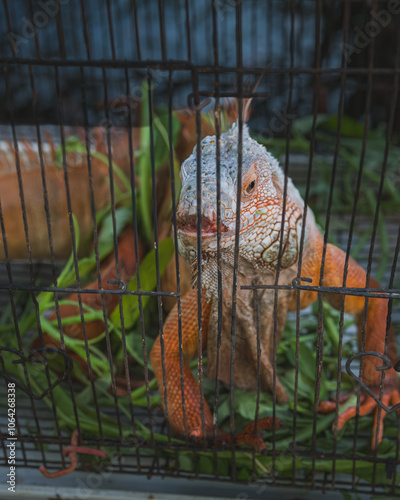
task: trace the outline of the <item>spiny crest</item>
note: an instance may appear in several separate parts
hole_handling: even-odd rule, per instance
[[[250,137],[247,124],[243,124],[242,131],[242,175],[245,175],[249,167],[257,161],[269,167],[275,172],[281,170],[276,159],[267,151],[265,147]],[[236,121],[229,130],[221,134],[219,139],[220,149],[220,157],[221,171],[233,179],[237,179],[237,174],[239,138],[239,125]],[[217,136],[213,135],[204,138],[201,143],[201,168],[203,174],[215,176],[216,168],[217,146],[216,148]],[[184,178],[191,175],[195,175],[197,170],[197,146],[195,146],[191,156],[182,164],[182,173]]]

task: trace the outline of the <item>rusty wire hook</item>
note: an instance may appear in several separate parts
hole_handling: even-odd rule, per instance
[[[79,434],[77,429],[71,434],[71,444],[63,449],[63,456],[68,456],[70,462],[70,466],[66,468],[53,472],[49,472],[45,466],[43,465],[39,467],[39,471],[47,478],[58,478],[66,475],[72,472],[76,469],[78,462],[77,457],[77,453],[88,454],[98,456],[104,458],[108,455],[106,451],[85,447],[78,446],[78,440]]]
[[[362,380],[360,377],[359,377],[352,371],[350,366],[353,360],[359,358],[366,356],[375,356],[383,360],[383,364],[375,369],[378,371],[384,371],[392,368],[392,363],[388,357],[375,351],[367,351],[354,354],[347,360],[345,365],[347,373],[356,381],[361,388],[371,396],[374,400],[385,412],[389,413],[394,411],[400,409],[400,402],[390,408],[385,405]],[[397,371],[400,367],[400,363],[398,361],[394,367]]]

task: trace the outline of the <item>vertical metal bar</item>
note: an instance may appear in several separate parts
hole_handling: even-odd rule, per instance
[[[136,44],[137,58],[140,62],[141,58],[140,40],[139,27],[137,11],[137,0],[133,0],[133,12],[134,20],[135,36]]]
[[[130,186],[132,194],[132,208],[135,213],[136,211],[135,188],[135,178],[133,162],[132,125],[132,115],[130,103],[129,80],[128,69],[125,67],[124,71],[126,99],[128,104],[127,127],[129,153],[130,169]],[[135,423],[134,408],[132,399],[130,378],[128,356],[125,333],[122,337],[124,364],[124,368],[130,415],[132,432],[137,442],[139,442]],[[139,269],[139,258],[138,239],[137,228],[132,217],[134,232],[134,244],[135,248],[133,249],[136,259],[136,268]],[[136,454],[137,466],[140,471],[141,468],[140,454],[138,446],[135,447]],[[119,304],[120,312],[121,325],[124,325],[123,302],[121,299]]]
[[[165,27],[165,21],[164,4],[164,0],[158,0],[159,16],[160,37],[161,47],[162,58],[163,62],[165,62],[167,58],[166,38]]]
[[[176,212],[176,193],[175,178],[174,157],[173,134],[173,72],[170,68],[168,83],[168,139],[171,189],[172,216],[173,232],[174,246],[177,289],[176,287],[177,297],[178,327],[179,355],[180,383],[181,388],[182,408],[182,412],[185,443],[187,447],[189,444],[189,440],[187,424],[187,418],[185,397],[184,388],[185,387],[184,372],[183,343],[182,320],[181,294],[180,277],[177,225]],[[179,460],[178,449],[176,452],[176,459]]]
[[[125,49],[127,47],[131,48],[132,44],[132,35],[133,34],[129,33],[129,39],[126,32],[129,25],[126,14],[126,10],[127,6],[126,3],[119,0],[118,2],[114,2],[115,5],[114,16],[116,20],[116,33],[115,38],[116,52],[118,52],[118,56],[117,60],[126,59],[127,55]],[[129,51],[129,57],[132,57],[131,49]]]
[[[179,354],[180,372],[180,379],[182,403],[182,408],[184,429],[186,445],[188,445],[188,436],[186,408],[184,389],[184,368],[183,350],[181,346],[183,345],[182,328],[181,289],[179,263],[178,238],[177,230],[176,209],[176,192],[175,177],[174,160],[173,137],[173,88],[172,69],[169,70],[168,93],[168,123],[169,131],[168,135],[169,145],[169,156],[171,183],[172,218],[174,244],[175,250],[175,260],[177,287],[176,291],[178,296],[177,299],[178,321]]]
[[[252,66],[257,67],[258,65],[258,50],[259,46],[258,29],[258,4],[257,0],[253,1],[249,5],[251,6],[251,10],[250,14],[251,18],[251,28],[248,34],[249,35],[245,34],[245,38],[247,35],[251,40],[251,59],[249,58],[252,62]]]
[[[338,361],[337,368],[337,379],[336,402],[335,417],[333,429],[333,445],[332,450],[333,454],[332,473],[332,487],[335,488],[336,478],[336,470],[337,430],[339,407],[341,382],[343,333],[344,325],[344,304],[345,296],[343,295],[341,299],[339,326]],[[338,113],[338,120],[336,142],[332,170],[332,178],[328,206],[327,222],[326,229],[329,224],[328,216],[332,202],[332,198],[335,176],[336,178],[336,169],[339,152],[341,133],[341,127],[344,104],[344,98],[347,73],[347,60],[344,54],[342,56],[342,67],[344,71],[342,71]],[[351,5],[349,0],[345,0],[343,20],[343,44],[347,46],[349,35],[350,19]],[[325,248],[325,239],[324,241],[324,250]]]
[[[59,6],[58,11],[56,15],[56,19],[57,31],[59,47],[59,53],[62,59],[66,59],[67,55],[66,53],[66,49],[64,35],[62,20],[62,11],[61,6]]]
[[[196,43],[196,39],[197,25],[196,20],[200,17],[198,12],[199,2],[191,2],[190,19],[194,26],[193,33],[193,38],[191,33],[189,32],[190,33],[191,47],[191,54],[192,60],[191,62],[200,60],[199,59],[199,53],[200,49],[199,48],[198,43]]]
[[[243,73],[237,72],[238,92],[238,153],[237,184],[236,216],[235,227],[234,264],[233,274],[232,297],[232,314],[231,337],[230,379],[230,429],[232,445],[231,449],[232,455],[232,479],[236,481],[236,457],[234,443],[235,424],[234,413],[234,383],[236,332],[236,318],[238,271],[240,227],[241,196],[242,186],[243,130]],[[241,2],[237,2],[235,7],[236,23],[236,66],[239,71],[243,68],[242,50],[242,6]]]
[[[149,379],[148,364],[148,357],[146,343],[146,333],[145,328],[143,304],[141,292],[141,280],[139,256],[139,243],[136,196],[135,179],[135,171],[132,135],[132,114],[131,107],[128,105],[129,146],[130,169],[132,204],[132,216],[134,232],[134,247],[136,259],[136,271],[138,296],[139,314],[140,327],[142,339],[145,384],[146,392],[146,401],[148,421],[151,437],[151,445],[155,446],[154,437],[152,415],[150,401]],[[129,103],[130,95],[130,87],[128,70],[125,67],[125,79],[127,99]]]
[[[373,75],[372,71],[374,64],[373,55],[374,57],[374,38],[372,37],[369,47],[368,54],[368,69],[370,70],[367,77],[367,92],[365,110],[364,127],[361,154],[360,155],[360,164],[354,196],[354,201],[350,225],[348,243],[346,251],[346,258],[344,267],[343,286],[346,286],[346,282],[348,269],[348,264],[354,228],[357,207],[360,190],[366,150],[368,132],[371,109],[371,105],[373,82]],[[359,420],[360,396],[360,392],[357,395],[357,401],[355,421],[355,427],[353,445],[353,454],[356,454],[357,439]],[[365,296],[365,304],[363,324],[361,336],[362,340],[361,352],[365,352],[366,340],[366,322],[369,298]],[[354,487],[356,478],[356,460],[353,460],[352,475]],[[359,377],[361,377],[364,360],[361,358],[359,370]],[[373,0],[371,7],[373,10],[376,2],[377,1]],[[368,276],[366,285],[368,288],[369,280]],[[375,482],[373,480],[373,492]]]
[[[21,167],[18,142],[16,131],[14,113],[14,106],[9,78],[8,65],[4,63],[3,70],[4,74],[11,128],[14,146],[18,182],[19,194],[23,219],[24,232],[30,268],[31,281],[33,279],[32,262],[32,258],[30,248],[29,229],[26,214],[27,214],[25,202],[24,187],[23,187]],[[43,462],[45,462],[45,456],[43,444],[41,439],[42,433],[34,399],[30,396],[32,412],[39,439],[40,450]],[[18,317],[12,293],[10,290],[10,297],[13,315],[16,336],[20,352],[23,353],[23,345],[18,321]],[[23,363],[24,376],[28,390],[31,392],[31,386],[28,371],[25,364]],[[12,275],[8,252],[7,250],[6,255],[6,262],[10,284],[12,283]],[[1,220],[3,237],[4,239],[5,233],[3,214],[1,212]],[[6,252],[6,240],[4,240],[4,247]]]
[[[216,183],[217,199],[216,203],[217,223],[217,262],[218,298],[218,321],[217,344],[216,376],[215,403],[215,408],[213,417],[214,431],[214,439],[216,438],[217,430],[217,411],[218,405],[220,384],[219,379],[219,373],[220,353],[222,329],[222,278],[221,239],[221,172],[220,149],[221,121],[220,96],[220,75],[216,71],[214,84],[216,93],[215,104],[215,119],[216,141]],[[212,0],[213,28],[213,38],[214,60],[215,67],[219,65],[218,36],[218,25],[216,17],[216,3]]]
[[[303,2],[299,2],[297,6],[297,13],[296,18],[297,22],[296,35],[298,40],[303,40],[303,37],[307,35],[304,34],[304,23],[306,14],[304,11],[307,4]],[[303,55],[301,49],[301,45],[299,44],[296,56],[297,56],[297,61],[299,61],[299,65],[303,65],[303,62],[301,60],[301,55]],[[299,78],[299,89],[302,84],[301,78]]]
[[[57,281],[51,226],[51,220],[46,178],[46,174],[43,155],[42,141],[40,129],[38,112],[37,108],[36,91],[32,67],[30,64],[29,69],[30,83],[32,96],[33,112],[35,118],[36,130],[38,145],[38,151],[42,181],[43,191],[43,199],[49,242],[49,246],[51,258],[53,281],[55,288],[57,287]],[[62,442],[61,429],[59,423],[55,401],[51,390],[49,394],[52,404],[53,416],[59,440],[59,449],[63,467],[65,467],[65,460],[62,451]],[[54,296],[56,314],[60,333],[61,348],[65,351],[64,334],[62,326],[57,294],[55,291]],[[69,374],[68,381],[72,400],[74,407],[74,414],[77,428],[79,433],[80,426],[72,386],[71,378]],[[35,296],[32,294],[33,299],[37,313],[37,322],[39,329],[39,336],[42,348],[44,346],[43,336],[40,325],[40,318],[39,307]],[[49,387],[51,384],[51,379],[46,366],[46,375]]]
[[[256,289],[254,292],[255,305],[256,323],[256,331],[257,353],[257,364],[256,368],[257,374],[256,401],[256,405],[254,423],[254,433],[257,433],[258,420],[259,414],[260,400],[261,386],[260,382],[261,378],[261,349],[260,326],[260,306],[259,295],[260,291]],[[252,472],[254,481],[257,479],[255,457],[255,452],[256,451],[252,450]]]
[[[106,68],[103,65],[102,69],[104,90],[104,100],[106,123],[107,152],[109,172],[110,187],[111,209],[113,232],[113,241],[117,279],[120,279],[117,230],[116,222],[115,207],[114,170],[113,172],[112,149],[110,131],[110,124],[107,82]],[[110,339],[109,333],[107,313],[105,301],[105,295],[101,293],[101,298],[103,314],[103,319],[105,327],[105,334],[107,350],[107,354],[109,362],[112,389],[116,415],[120,439],[122,440],[122,431],[117,393]],[[121,317],[121,323],[122,337],[125,338],[125,333],[123,317]],[[119,296],[120,315],[122,310],[122,297]],[[101,288],[101,277],[98,273],[98,280],[99,288]]]
[[[152,78],[149,68],[147,74],[148,98],[149,126],[150,142],[151,173],[152,177],[152,190],[153,204],[152,208],[153,212],[154,238],[156,273],[157,292],[161,291],[159,256],[158,231],[157,199],[156,190],[155,159],[154,126],[154,119],[153,115],[154,111],[153,106],[153,97],[152,93],[153,89]],[[168,399],[166,381],[165,352],[164,343],[162,300],[161,296],[157,296],[158,317],[160,336],[160,340],[162,359],[162,368],[164,389],[165,416],[166,420],[169,420],[168,405]],[[153,464],[158,463],[158,470],[160,470],[159,457],[159,451],[157,447]],[[171,433],[169,425],[167,428],[168,442],[169,446],[171,442]]]
[[[156,37],[153,32],[153,25],[151,22],[150,27],[148,22],[142,24],[146,29],[145,33],[146,37],[146,42],[144,46],[144,59],[157,58],[154,54],[154,47],[153,42]],[[150,20],[151,21],[154,17],[154,13],[151,9],[151,2],[145,2],[144,6],[145,12],[144,16],[146,20]],[[143,1],[141,4],[143,10]]]
[[[90,42],[90,40],[88,30],[86,13],[84,0],[80,0],[81,8],[82,22],[83,28],[83,32],[86,50],[87,58],[89,60],[91,59]]]
[[[312,449],[313,459],[311,477],[312,475],[312,485],[315,481],[315,471],[316,449],[317,420],[318,404],[321,382],[323,363],[323,322],[322,313],[321,294],[318,294],[319,304],[318,336],[317,340],[316,359],[315,384],[314,403],[313,428]],[[322,2],[318,0],[317,7],[315,25],[315,42],[316,46],[315,59],[315,65],[319,70],[321,62],[321,47],[320,36],[321,24]],[[312,155],[315,143],[315,132],[316,118],[318,107],[318,98],[320,75],[318,74],[314,83],[314,97],[313,114],[314,112],[312,138],[310,148],[310,152]],[[311,169],[311,163],[312,159],[310,159],[309,169]]]
[[[36,53],[37,56],[40,60],[42,57],[39,42],[38,33],[37,29],[34,29],[34,37],[35,41]],[[27,0],[29,1],[29,5],[31,18],[32,20],[34,15],[32,0]]]
[[[220,25],[221,25],[220,38],[222,40],[230,40],[231,36],[231,27],[229,24],[229,13],[219,13]],[[222,43],[221,56],[221,60],[226,61],[230,61],[231,51],[231,47],[234,43],[232,41],[231,44],[227,43]],[[216,3],[216,8],[219,9],[221,4]]]
[[[218,413],[220,386],[219,374],[220,368],[220,353],[222,333],[222,307],[223,303],[222,290],[222,268],[221,245],[221,172],[220,149],[221,123],[220,94],[220,74],[216,71],[214,84],[215,92],[215,110],[214,114],[215,118],[216,144],[216,186],[217,198],[216,202],[217,224],[217,279],[218,283],[217,294],[217,316],[218,320],[217,327],[217,348],[216,365],[215,388],[215,400],[213,418],[213,431],[214,443],[216,443],[218,427]],[[214,64],[217,68],[219,64],[218,30],[217,13],[217,6],[215,1],[211,0],[211,4],[213,23],[213,39]],[[214,472],[216,479],[218,476],[218,457],[216,453],[214,455]]]
[[[187,47],[187,58],[189,62],[192,62],[191,38],[190,22],[189,5],[189,0],[185,0],[186,23],[186,27]]]
[[[69,222],[71,237],[72,251],[74,259],[74,265],[78,291],[81,287],[78,262],[75,230],[72,215],[72,208],[70,192],[69,179],[67,165],[65,136],[62,107],[62,97],[59,76],[59,70],[57,66],[55,66],[55,78],[57,102],[58,117],[60,129],[60,135],[62,151],[62,157],[67,203],[69,218]],[[83,311],[82,300],[81,294],[78,292],[79,315],[80,314],[85,346],[85,349],[89,373],[98,426],[100,436],[99,437],[99,442],[104,443],[100,413],[95,385],[88,341],[87,337]],[[83,74],[83,69],[81,75]]]
[[[278,287],[281,267],[281,262],[283,251],[283,244],[285,217],[287,198],[288,175],[289,167],[290,143],[290,136],[291,124],[289,123],[287,128],[286,141],[286,149],[284,171],[284,179],[281,224],[280,235],[279,252],[274,286]],[[273,367],[273,420],[275,423],[276,413],[276,399],[277,359],[278,327],[278,301],[279,289],[275,287],[274,292],[273,330],[273,359],[272,363]],[[295,4],[294,0],[290,0],[290,15],[291,25],[289,41],[290,51],[290,70],[294,69],[294,32]],[[273,477],[272,484],[275,484],[276,450],[276,428],[273,424],[272,433],[272,471]],[[294,82],[294,76],[292,71],[290,71],[290,77],[288,104],[288,111],[291,111],[292,106]]]
[[[185,28],[184,23],[182,19],[184,12],[183,8],[181,5],[181,0],[174,0],[174,12],[175,30],[174,28],[175,45],[174,58],[175,60],[184,59],[184,49],[182,41],[185,37]]]
[[[265,28],[266,36],[266,47],[268,47],[268,52],[266,62],[270,58],[272,58],[274,44],[273,29],[270,28],[274,25],[273,19],[274,13],[273,0],[269,0],[266,4],[266,30]]]
[[[110,39],[110,43],[112,58],[114,61],[116,58],[115,48],[114,33],[113,24],[111,11],[111,7],[110,0],[107,0],[106,4],[107,6],[107,16],[109,35]]]
[[[313,88],[313,107],[312,109],[313,119],[311,131],[309,159],[307,174],[306,190],[304,200],[302,227],[300,241],[300,246],[298,266],[298,280],[302,276],[301,269],[303,261],[304,243],[308,209],[308,203],[310,191],[314,157],[316,122],[318,114],[318,106],[320,82],[321,76],[319,72],[314,75]],[[297,412],[298,398],[299,355],[300,329],[300,300],[301,292],[297,292],[296,302],[296,327],[295,380],[294,405],[292,450],[296,451]],[[322,6],[318,0],[315,18],[315,50],[314,57],[316,69],[321,67],[321,49],[320,38]],[[296,485],[296,457],[293,453],[292,464],[292,484]]]
[[[148,101],[150,144],[151,170],[152,176],[153,215],[154,233],[154,241],[156,268],[156,272],[157,292],[161,292],[159,257],[158,228],[157,203],[156,185],[155,164],[154,134],[153,127],[154,127],[152,85],[152,78],[149,70],[147,74],[148,94]],[[162,300],[161,296],[157,297],[159,327],[160,331],[160,340],[162,359],[162,364],[163,382],[165,389],[164,393],[165,411],[165,416],[167,420],[169,416],[168,411],[168,402],[165,365],[165,353],[164,344]],[[168,425],[168,445],[171,441],[171,435],[170,428]]]
[[[8,29],[8,33],[11,33],[12,28],[11,27],[11,20],[8,5],[8,0],[3,0],[4,9],[5,13],[7,28]],[[13,57],[17,57],[15,45],[9,40],[10,41],[10,45]]]
[[[194,96],[196,119],[196,132],[197,136],[196,161],[197,166],[196,175],[196,213],[197,247],[196,251],[197,265],[197,299],[198,313],[197,317],[198,327],[198,364],[199,384],[200,406],[201,420],[203,441],[204,449],[207,446],[206,439],[204,404],[203,369],[203,358],[202,345],[203,341],[202,320],[202,246],[201,231],[202,227],[201,180],[202,167],[201,148],[201,118],[199,106],[200,105],[198,73],[193,70],[192,75],[192,80],[194,92]]]

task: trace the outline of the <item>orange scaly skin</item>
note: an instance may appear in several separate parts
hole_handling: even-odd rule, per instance
[[[184,389],[185,405],[187,410],[183,411],[181,386],[180,381],[181,376],[179,354],[178,319],[178,311],[177,306],[171,311],[163,327],[167,399],[169,423],[174,432],[179,435],[185,435],[185,421],[189,436],[194,439],[200,440],[202,436],[202,416],[199,386],[187,363],[198,354],[198,327],[197,290],[194,289],[187,293],[181,302],[182,340]],[[163,380],[161,346],[160,337],[158,337],[150,353],[150,360],[157,379],[163,406],[165,411],[165,393]],[[235,443],[250,445],[259,452],[263,453],[267,448],[261,437],[254,433],[254,423],[250,423],[242,432],[235,436]],[[208,325],[211,308],[211,301],[207,302],[203,292],[202,301],[202,349],[206,349]],[[204,424],[207,436],[213,436],[213,422],[211,412],[204,398],[203,405]],[[257,426],[257,430],[272,429],[274,419],[267,417],[259,420]],[[218,439],[230,443],[230,434],[218,430]],[[275,427],[279,429],[279,419],[275,419]]]
[[[379,353],[384,353],[385,347],[386,321],[388,308],[386,299],[370,298],[368,304],[368,311],[365,332],[365,351],[375,351]],[[329,244],[327,248],[325,263],[323,286],[341,287],[343,283],[343,276],[345,261],[345,253],[336,247]],[[382,440],[384,419],[387,413],[382,409],[378,429],[378,406],[371,396],[363,393],[359,412],[360,416],[369,414],[375,411],[375,418],[373,430],[372,445],[373,450]],[[376,369],[382,365],[382,361],[376,356],[365,356],[362,373],[362,381],[378,396],[382,376],[382,372]],[[358,296],[349,296],[345,297],[344,308],[345,312],[354,315],[358,328],[358,342],[361,349],[364,320],[365,298]],[[400,393],[398,387],[398,373],[392,368],[385,371],[385,380],[382,401],[386,406],[394,406],[400,402]],[[305,261],[302,267],[302,276],[308,276],[313,278],[312,285],[319,285],[320,271],[323,244],[321,235],[319,235],[312,258]],[[366,271],[350,257],[346,286],[352,288],[362,288],[366,286]],[[387,354],[393,366],[398,361],[393,329],[390,327]],[[338,416],[337,429],[341,430],[347,421],[356,415],[356,407],[350,407]],[[300,300],[301,308],[305,308],[317,299],[315,292],[302,292]],[[323,298],[333,307],[340,310],[342,297],[339,295],[326,293]],[[326,401],[320,403],[319,412],[324,413],[334,412],[337,403]],[[371,277],[369,284],[370,288],[380,288],[377,282]],[[292,304],[292,310],[296,309],[294,296]]]
[[[182,314],[181,318],[182,324],[182,348],[184,360],[183,370],[185,383],[184,388],[186,407],[186,416],[187,428],[192,433],[201,432],[202,427],[200,410],[201,406],[198,384],[187,363],[198,354],[198,327],[197,290],[191,290],[181,301]],[[182,395],[180,383],[179,341],[178,332],[178,310],[176,305],[170,313],[163,327],[166,380],[167,384],[168,412],[172,429],[178,434],[184,434],[184,425],[182,405]],[[158,337],[151,351],[150,358],[154,372],[158,381],[161,397],[164,405],[164,390],[160,339]],[[212,303],[207,303],[203,296],[202,305],[202,346],[205,350],[207,337],[208,322]],[[204,413],[205,427],[207,431],[212,431],[213,426],[211,413],[205,400],[204,402]]]
[[[305,234],[302,263],[301,276],[311,278],[314,286],[319,286],[323,247],[323,238],[309,208],[306,223],[303,218],[304,202],[292,182],[288,178],[285,209],[283,214],[283,197],[284,175],[278,163],[263,147],[250,138],[247,127],[243,126],[242,172],[236,319],[235,370],[234,384],[239,387],[254,390],[257,386],[256,360],[260,359],[260,383],[262,390],[272,391],[274,323],[273,319],[274,291],[264,290],[258,292],[260,307],[260,358],[255,335],[257,325],[254,312],[254,294],[242,285],[275,284],[279,260],[279,284],[290,285],[297,274],[302,229]],[[203,327],[202,348],[208,351],[208,375],[229,383],[230,379],[232,286],[238,182],[238,128],[235,124],[231,130],[220,136],[221,182],[221,266],[217,264],[216,165],[216,136],[206,137],[201,143],[201,256],[197,257],[197,195],[197,158],[196,151],[181,165],[182,189],[177,210],[179,251],[192,267],[195,278],[198,265],[202,268],[203,301],[202,306]],[[204,400],[204,419],[206,436],[203,436],[199,387],[186,362],[198,355],[197,308],[197,289],[186,295],[182,301],[182,349],[184,360],[184,381],[186,428],[189,435],[198,438],[212,435],[212,416]],[[164,335],[166,387],[163,380],[160,341],[156,340],[150,357],[158,382],[164,406],[164,392],[166,388],[168,404],[168,418],[171,426],[177,434],[185,434],[184,415],[181,391],[177,308],[170,312],[163,329]],[[346,296],[344,302],[345,311],[355,316],[359,331],[358,339],[361,350],[362,332],[365,328],[365,350],[385,354],[387,299],[369,298],[367,320],[364,329],[365,298],[358,296]],[[332,245],[327,245],[322,284],[327,287],[343,287],[345,253]],[[375,356],[364,356],[362,380],[378,396],[382,374],[378,369],[383,362]],[[378,427],[378,404],[369,396],[363,395],[359,413],[363,415],[375,412],[372,447],[376,446],[382,439],[385,411],[381,409],[381,419]],[[287,311],[296,310],[296,292],[280,289],[278,299],[278,311],[277,338],[279,342]],[[387,405],[394,405],[400,402],[398,375],[391,367],[385,374],[382,402]],[[218,268],[222,277],[222,329],[221,344],[218,348],[219,372],[215,371],[217,312],[216,301]],[[346,287],[362,288],[366,287],[366,273],[354,260],[349,259]],[[250,425],[235,437],[235,443],[252,445],[257,451],[266,451],[266,445],[254,431],[254,424]],[[305,308],[317,299],[317,292],[300,290],[300,307]],[[393,365],[398,359],[392,329],[390,329],[387,354]],[[280,381],[276,376],[276,395],[278,404],[285,404],[289,399]],[[342,295],[326,293],[323,298],[335,308],[341,309]],[[338,417],[338,430],[357,412],[352,406]],[[337,404],[323,401],[318,409],[322,412],[334,411]],[[261,419],[257,429],[272,428],[272,419]],[[374,280],[370,278],[369,287],[380,288]],[[229,435],[219,433],[222,439],[229,442]]]

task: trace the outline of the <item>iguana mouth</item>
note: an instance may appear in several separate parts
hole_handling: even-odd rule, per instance
[[[197,235],[197,215],[185,215],[183,216],[177,216],[177,227],[179,231],[189,235]],[[201,234],[202,238],[215,237],[217,233],[217,222],[216,218],[211,219],[203,215],[201,217]],[[225,233],[229,231],[229,228],[221,221],[221,233]]]

